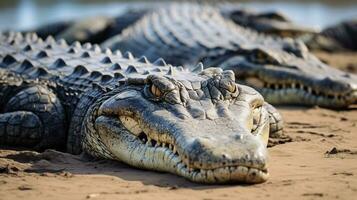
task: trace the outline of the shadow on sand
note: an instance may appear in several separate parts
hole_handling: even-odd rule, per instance
[[[114,176],[127,181],[139,181],[146,185],[152,185],[161,187],[178,188],[190,188],[196,190],[203,190],[215,188],[222,188],[233,187],[233,185],[205,185],[193,183],[181,177],[172,174],[156,172],[139,169],[134,168],[121,162],[108,160],[100,160],[91,158],[85,155],[74,155],[53,150],[46,150],[45,152],[39,153],[32,151],[13,151],[9,154],[4,155],[0,155],[0,159],[6,159],[13,163],[6,166],[0,166],[0,173],[13,173],[15,174],[19,172],[30,173],[37,173],[43,175],[50,173],[61,175],[65,174],[67,177],[68,174],[75,175],[103,175]],[[12,168],[17,164],[25,164],[26,167],[22,169]],[[246,184],[241,184],[242,187],[247,186]]]

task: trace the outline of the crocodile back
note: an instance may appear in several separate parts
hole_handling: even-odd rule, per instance
[[[123,55],[120,51],[113,52],[108,49],[103,50],[97,45],[92,45],[88,43],[82,45],[78,42],[74,42],[72,45],[68,45],[64,40],[55,41],[51,36],[44,41],[35,34],[28,34],[24,35],[17,33],[10,33],[0,35],[0,68],[24,77],[27,80],[40,80],[54,83],[78,90],[85,90],[94,83],[103,86],[113,86],[119,82],[124,82],[129,78],[142,78],[151,74],[162,75],[172,75],[173,71],[184,73],[182,68],[174,68],[163,60],[159,59],[151,64],[146,57],[135,58],[131,53],[127,52]]]
[[[208,57],[217,57],[226,54],[229,52],[265,47],[280,49],[283,48],[286,41],[282,39],[263,35],[249,29],[244,28],[225,18],[220,14],[219,10],[209,6],[202,6],[194,4],[185,4],[181,5],[173,4],[173,5],[159,9],[145,16],[134,25],[124,30],[122,34],[116,38],[110,39],[103,44],[104,47],[108,47],[112,49],[119,49],[125,51],[130,51],[135,55],[145,55],[150,59],[155,59],[158,57],[162,57],[169,63],[176,65],[191,65],[196,64]]]

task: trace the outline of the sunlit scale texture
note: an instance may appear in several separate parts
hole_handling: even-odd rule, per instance
[[[121,35],[109,39],[102,45],[112,49],[129,50],[135,55],[145,54],[150,60],[162,57],[169,63],[185,66],[191,68],[201,61],[205,67],[220,67],[226,70],[233,70],[237,76],[237,81],[251,86],[260,91],[268,102],[274,104],[315,105],[331,108],[340,108],[347,107],[357,102],[357,79],[356,75],[340,71],[323,63],[308,51],[306,47],[300,40],[288,38],[284,39],[260,34],[252,30],[244,28],[223,17],[218,9],[208,6],[202,6],[194,4],[175,4],[157,10],[145,16],[135,24],[124,30]]]

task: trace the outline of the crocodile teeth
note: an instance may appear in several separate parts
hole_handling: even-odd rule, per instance
[[[149,137],[149,134],[145,133],[143,129],[140,126],[139,122],[132,118],[127,116],[119,116],[119,119],[124,127],[131,133],[137,137],[143,144],[149,147],[160,148],[165,148],[166,151],[170,151],[171,152],[177,156],[179,156],[177,149],[174,145],[167,141],[161,142]]]
[[[175,146],[173,146],[173,153],[176,154],[177,152],[177,150]]]
[[[312,98],[318,99],[319,98],[323,98],[332,99],[336,101],[341,101],[344,99],[344,95],[342,94],[323,93],[322,91],[318,91],[318,90],[310,86],[305,85],[297,82],[277,83],[271,83],[263,81],[258,78],[253,77],[249,77],[244,80],[247,84],[252,86],[256,88],[267,90],[275,90],[279,91],[294,90],[297,92],[303,92],[308,94]]]

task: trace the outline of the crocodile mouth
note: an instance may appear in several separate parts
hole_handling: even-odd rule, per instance
[[[260,183],[266,181],[269,175],[265,164],[255,164],[250,159],[254,159],[247,157],[241,159],[229,160],[218,163],[208,163],[211,161],[196,163],[192,163],[186,150],[176,143],[172,135],[158,129],[152,128],[156,126],[147,127],[141,120],[137,120],[132,117],[126,116],[100,116],[96,121],[97,124],[107,124],[109,120],[112,128],[107,127],[108,131],[113,132],[118,136],[120,141],[123,142],[125,137],[125,145],[129,149],[133,149],[129,158],[124,158],[119,155],[122,153],[114,153],[118,149],[111,145],[115,144],[112,137],[108,140],[107,145],[111,152],[118,156],[118,160],[121,160],[132,166],[145,169],[168,172],[182,176],[192,181],[202,183],[234,183],[238,182],[251,183]],[[264,120],[256,119],[250,124],[252,134],[255,135],[261,134],[263,135],[270,130],[263,130],[268,122]],[[106,125],[98,127],[98,130],[104,130]]]
[[[357,91],[346,92],[342,92],[333,90],[328,91],[319,89],[315,86],[310,86],[298,81],[290,81],[278,82],[280,81],[270,82],[260,78],[252,77],[248,77],[242,80],[242,82],[251,86],[258,90],[264,96],[267,101],[273,104],[290,104],[311,105],[315,104],[326,107],[339,108],[348,106],[357,103]]]
[[[144,149],[151,149],[158,154],[162,154],[169,158],[168,160],[164,158],[163,163],[176,169],[176,173],[196,182],[212,183],[229,182],[240,182],[257,183],[265,181],[268,176],[268,172],[266,168],[260,168],[246,164],[230,163],[225,163],[223,162],[221,166],[212,166],[201,164],[198,166],[193,166],[190,162],[188,156],[183,153],[173,140],[168,137],[165,137],[163,133],[154,133],[155,131],[142,128],[139,122],[130,117],[124,116],[119,117],[121,123],[131,134],[135,135],[137,142],[139,140]],[[262,120],[259,125],[255,125],[252,129],[252,134],[256,131],[264,124]]]

